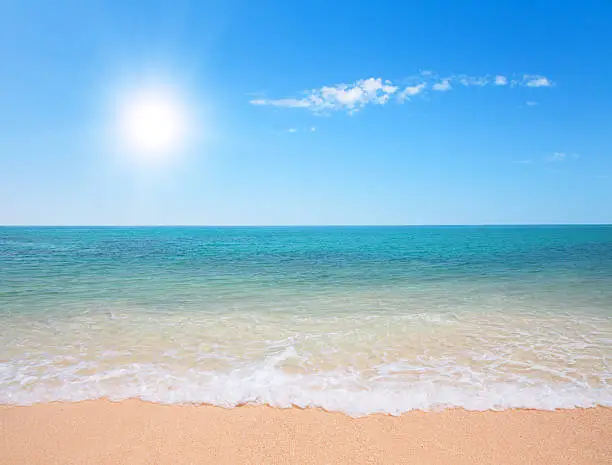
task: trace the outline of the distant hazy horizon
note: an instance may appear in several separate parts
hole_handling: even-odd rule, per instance
[[[476,223],[458,223],[454,224],[448,223],[442,223],[438,224],[0,224],[0,228],[174,228],[283,228],[306,228],[345,227],[349,228],[354,227],[370,227],[374,228],[397,227],[404,227],[408,228],[413,227],[485,227],[536,227],[559,226],[612,226],[612,223],[484,223],[480,224]]]

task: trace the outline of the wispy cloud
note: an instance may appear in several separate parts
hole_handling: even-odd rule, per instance
[[[438,83],[433,84],[432,89],[438,91],[447,91],[452,89],[452,85],[451,84],[450,79],[444,79],[444,80]]]
[[[250,101],[251,104],[258,105],[269,105],[281,107],[306,108],[310,106],[307,102],[300,100],[292,98],[287,98],[283,99],[272,100],[264,99],[255,99]]]
[[[571,159],[577,159],[580,157],[579,154],[569,154],[565,152],[555,152],[545,158],[546,161],[549,162],[553,163],[562,162]]]
[[[524,85],[528,87],[551,87],[553,84],[551,80],[544,76],[538,75],[525,75],[523,78]]]
[[[278,131],[277,134],[286,133],[294,134],[299,132],[302,133],[302,132],[313,133],[317,131],[317,127],[311,126],[313,127],[301,128],[292,127],[282,131]]]
[[[400,93],[398,97],[399,97],[400,101],[402,101],[406,99],[419,94],[424,91],[425,87],[426,89],[426,84],[422,83],[414,85],[405,87]]]
[[[418,95],[426,94],[428,90],[443,92],[455,89],[454,83],[466,87],[505,86],[513,88],[518,87],[549,87],[554,84],[550,79],[544,76],[531,74],[506,76],[502,75],[469,76],[465,75],[440,76],[432,71],[422,71],[416,76],[398,82],[372,77],[358,80],[349,84],[343,83],[312,89],[302,92],[300,96],[276,99],[260,98],[250,100],[251,105],[270,106],[282,108],[302,108],[317,113],[327,113],[335,111],[342,111],[352,114],[369,105],[384,105],[391,101],[402,103]]]
[[[538,102],[534,101],[526,101],[525,104],[527,106],[534,106],[538,105]]]
[[[494,84],[499,86],[503,86],[508,84],[508,78],[505,76],[501,75],[497,75],[494,80]]]
[[[549,155],[546,159],[547,161],[552,162],[561,162],[566,160],[567,158],[567,154],[563,152],[554,152],[553,154]]]
[[[270,105],[279,107],[300,108],[308,108],[314,111],[335,110],[345,110],[350,113],[356,111],[368,104],[376,104],[383,105],[398,91],[399,87],[394,85],[389,81],[384,81],[380,78],[370,78],[359,80],[352,84],[339,84],[332,86],[324,86],[318,89],[313,89],[306,92],[307,95],[299,99],[295,98],[288,98],[272,100],[266,99],[250,100],[253,105]]]
[[[496,76],[494,81],[490,76],[473,76],[459,75],[453,78],[464,86],[474,86],[483,87],[489,84],[494,83],[499,78],[506,78],[503,76]]]

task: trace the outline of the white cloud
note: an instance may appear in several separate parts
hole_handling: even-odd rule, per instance
[[[565,152],[555,152],[547,157],[546,156],[546,161],[549,162],[561,162],[566,161],[570,159],[576,159],[580,158],[580,155],[576,153],[569,154]]]
[[[437,91],[447,91],[452,89],[452,85],[451,84],[450,79],[446,79],[442,81],[433,85],[432,88]]]
[[[312,127],[304,128],[301,129],[293,127],[291,128],[286,129],[285,131],[281,131],[281,132],[285,132],[293,134],[295,133],[302,132],[308,132],[313,133],[317,131],[317,128],[313,126]]]
[[[495,78],[494,84],[499,86],[503,86],[508,84],[508,80],[507,77],[501,75],[497,75]]]
[[[400,93],[399,98],[402,100],[409,97],[417,95],[422,92],[426,88],[426,84],[422,83],[411,86],[408,86]]]
[[[486,77],[472,77],[470,81],[471,81],[471,85],[475,85],[478,86],[483,87],[489,84],[490,83],[489,78],[485,76]]]
[[[251,100],[250,103],[256,105],[268,105],[282,107],[305,108],[309,107],[310,105],[308,102],[301,100],[290,98],[285,99],[271,100],[263,99],[259,99]]]
[[[287,98],[275,100],[260,99],[249,102],[256,105],[268,105],[280,107],[308,108],[314,111],[324,111],[343,110],[353,113],[368,104],[378,104],[382,105],[389,101],[391,95],[397,92],[399,88],[388,81],[384,81],[380,78],[370,78],[359,80],[352,84],[340,84],[333,86],[324,86],[318,89],[313,89],[306,92],[306,96],[302,98]]]
[[[546,158],[547,161],[552,162],[561,162],[566,160],[568,156],[565,152],[554,152],[554,153]]]
[[[550,87],[554,84],[547,77],[539,75],[523,75],[523,81],[524,85],[528,87]]]
[[[312,104],[315,109],[323,110],[327,109],[334,110],[338,110],[345,109],[351,113],[356,111],[367,104],[385,104],[389,99],[390,95],[394,94],[399,89],[388,81],[384,81],[380,78],[369,78],[360,80],[351,85],[341,84],[330,87],[324,87],[319,90],[314,90],[310,91],[310,96],[304,99]]]
[[[336,111],[343,111],[349,114],[353,114],[368,105],[384,105],[392,101],[401,103],[417,95],[426,93],[428,89],[439,91],[449,91],[455,88],[453,84],[460,84],[466,87],[483,87],[491,85],[500,86],[506,86],[510,84],[509,88],[524,87],[549,87],[553,85],[552,81],[547,77],[539,75],[514,75],[509,77],[501,75],[470,76],[464,75],[453,75],[443,78],[430,71],[421,71],[418,76],[414,76],[408,80],[409,85],[404,81],[404,87],[400,91],[400,85],[391,81],[373,77],[358,80],[350,84],[344,83],[307,90],[301,96],[277,99],[258,98],[250,101],[252,105],[286,108],[304,108],[316,113],[328,113]],[[528,107],[533,104],[528,102]]]
[[[538,102],[534,101],[526,101],[525,105],[528,106],[534,106],[538,105]]]
[[[467,87],[468,86],[475,86],[484,87],[491,82],[488,76],[472,76],[458,75],[451,78],[452,79]]]

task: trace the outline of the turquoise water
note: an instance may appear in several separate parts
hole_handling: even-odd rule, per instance
[[[612,226],[552,226],[548,227],[336,227],[304,228],[0,228],[0,403],[26,404],[43,401],[138,397],[158,402],[205,402],[229,407],[244,403],[265,403],[277,406],[317,406],[354,415],[459,406],[470,409],[541,408],[612,405]]]

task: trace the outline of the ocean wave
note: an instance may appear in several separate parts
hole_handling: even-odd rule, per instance
[[[10,385],[3,383],[0,393],[0,403],[22,405],[56,401],[73,402],[101,398],[106,398],[116,401],[131,398],[166,404],[207,404],[230,408],[246,404],[263,404],[281,408],[297,407],[306,408],[310,407],[342,412],[355,417],[376,413],[399,415],[411,410],[428,410],[446,408],[461,408],[480,411],[519,408],[547,410],[600,406],[612,406],[612,389],[579,386],[573,383],[541,384],[489,383],[485,386],[456,386],[428,381],[418,382],[407,385],[392,382],[361,385],[349,373],[343,378],[331,373],[320,375],[289,375],[279,370],[263,368],[246,373],[205,373],[194,371],[184,374],[168,372],[159,366],[135,364],[78,378],[69,375],[64,383],[52,376],[54,382],[44,383],[32,377],[15,378]]]
[[[350,314],[299,312],[197,312],[189,311],[155,312],[144,309],[95,307],[85,312],[19,313],[0,315],[0,403],[24,405],[45,402],[108,398],[114,400],[138,398],[152,402],[210,404],[229,408],[245,404],[265,404],[277,407],[315,407],[356,416],[378,413],[397,415],[410,410],[426,410],[457,407],[472,410],[496,410],[512,408],[553,409],[612,405],[612,371],[610,367],[612,323],[605,315],[513,312],[449,312],[379,313],[355,312]]]
[[[166,404],[208,404],[228,408],[249,404],[288,408],[293,406],[343,412],[355,417],[376,413],[399,415],[407,411],[458,408],[477,411],[522,408],[546,410],[601,406],[612,406],[612,386],[609,374],[600,377],[599,382],[589,384],[587,376],[560,376],[556,381],[513,372],[504,382],[500,376],[491,376],[491,370],[477,371],[471,365],[458,366],[454,360],[437,360],[436,370],[432,370],[432,363],[417,364],[405,362],[381,364],[361,372],[351,366],[329,371],[292,372],[286,368],[288,362],[299,360],[308,362],[291,346],[272,354],[255,363],[243,363],[230,370],[218,371],[183,365],[172,365],[166,362],[144,363],[133,362],[121,365],[104,365],[98,361],[67,357],[0,363],[0,403],[22,405],[56,401],[74,402],[105,397],[115,401],[131,398]],[[108,358],[126,356],[122,351],[108,352]],[[410,382],[403,377],[407,372],[412,376]],[[177,355],[169,352],[168,358]]]

